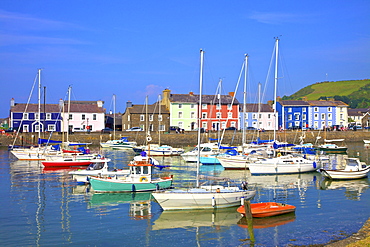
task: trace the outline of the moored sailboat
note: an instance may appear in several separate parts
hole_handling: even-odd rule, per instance
[[[197,171],[196,184],[195,188],[185,188],[162,191],[157,191],[153,192],[153,196],[159,204],[163,210],[172,210],[195,209],[202,209],[223,208],[237,206],[243,204],[243,200],[249,200],[254,197],[256,191],[248,191],[246,185],[241,188],[237,186],[232,186],[229,182],[224,185],[213,184],[206,186],[200,186],[199,175],[199,171],[200,163],[199,159],[200,155],[200,149],[198,149]],[[202,94],[203,72],[203,59],[204,53],[201,49],[200,54],[201,59],[200,74],[200,83],[198,111],[198,147],[200,147],[200,128],[201,118]]]

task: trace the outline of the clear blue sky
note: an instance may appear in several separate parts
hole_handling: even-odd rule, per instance
[[[65,96],[69,85],[72,85],[72,100],[103,100],[108,111],[112,109],[112,95],[117,94],[117,111],[124,112],[126,101],[130,100],[135,104],[143,104],[148,94],[150,103],[154,102],[163,89],[168,88],[174,93],[199,93],[199,49],[205,50],[204,94],[214,94],[219,78],[223,80],[223,93],[234,91],[245,54],[249,53],[248,102],[256,102],[257,84],[269,82],[264,97],[265,101],[272,99],[273,79],[267,79],[276,35],[280,37],[279,96],[289,95],[310,84],[327,80],[332,81],[370,78],[370,0],[310,1],[205,1],[147,1],[126,1],[122,0],[96,1],[69,0],[63,1],[40,0],[36,1],[11,1],[5,0],[0,2],[0,117],[8,117],[10,101],[13,97],[16,103],[26,103],[38,68],[42,68],[42,86],[47,88],[46,98],[48,103],[56,103]],[[238,99],[242,102],[242,84],[238,91]],[[31,102],[37,103],[36,91]]]

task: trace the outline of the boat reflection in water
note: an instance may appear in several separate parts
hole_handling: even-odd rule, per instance
[[[163,211],[157,220],[155,220],[151,230],[171,229],[178,228],[204,227],[225,227],[233,225],[237,222],[241,215],[237,212],[235,206],[230,208],[219,209],[213,210],[189,210],[167,211]]]
[[[347,180],[335,180],[325,179],[320,182],[320,189],[323,190],[338,190],[345,189],[344,194],[347,199],[352,200],[358,201],[360,200],[363,193],[368,189],[369,189],[370,184],[368,178],[363,178],[365,179]]]
[[[142,193],[138,192],[134,193],[96,193],[92,194],[89,204],[89,208],[98,208],[100,211],[103,207],[106,212],[112,209],[106,207],[114,207],[120,204],[130,204],[129,212],[130,219],[137,220],[149,219],[152,217],[151,208],[151,201],[152,197],[151,193],[144,192]]]
[[[291,222],[295,221],[296,217],[294,212],[290,213],[276,216],[260,218],[253,218],[252,222],[253,228],[254,229],[259,229],[273,227],[284,225]],[[240,227],[244,228],[248,228],[248,222],[246,218],[247,217],[242,217],[237,223]]]

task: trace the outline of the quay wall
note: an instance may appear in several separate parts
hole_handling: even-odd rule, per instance
[[[314,143],[316,142],[318,136],[322,136],[318,143],[322,144],[324,139],[345,139],[346,143],[366,140],[370,140],[370,130],[350,131],[334,131],[328,132],[318,131],[314,131],[288,131],[276,132],[277,140],[298,144],[300,141],[300,136],[304,135],[305,137],[304,141]],[[188,147],[196,145],[197,141],[197,134],[196,130],[191,132],[179,133],[172,132],[158,135],[157,133],[151,133],[152,143],[158,143],[160,137],[160,143],[170,145],[176,147]],[[99,145],[100,142],[104,142],[113,138],[113,134],[106,133],[93,132],[89,133],[74,133],[69,135],[69,141],[74,142],[83,142],[92,143],[92,145]],[[123,136],[128,137],[129,141],[136,141],[140,145],[145,144],[146,136],[146,132],[116,132],[115,138],[118,139]],[[19,133],[15,143],[17,145],[33,145],[37,144],[38,133]],[[242,141],[242,132],[225,131],[222,144],[240,145]],[[7,133],[5,134],[0,134],[0,146],[5,146],[12,145],[16,135]],[[217,132],[211,132],[209,133],[202,133],[202,142],[207,142],[211,138],[215,139],[219,137]],[[273,131],[259,132],[259,137],[264,140],[273,139]],[[66,140],[66,133],[53,133],[51,140]],[[257,132],[246,132],[246,137],[247,143],[257,138]],[[49,138],[49,133],[42,133],[41,138]]]

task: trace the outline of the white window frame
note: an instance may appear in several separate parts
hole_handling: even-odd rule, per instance
[[[24,113],[23,116],[23,120],[29,120],[29,114],[28,113]]]
[[[51,120],[52,118],[52,114],[50,113],[46,113],[46,120]]]
[[[161,113],[159,116],[158,114],[158,121],[163,121],[163,117]]]
[[[202,109],[207,109],[207,104],[202,104],[202,108],[201,106]]]
[[[145,121],[145,115],[141,114],[143,115],[140,115],[140,121]]]
[[[48,125],[48,131],[56,131],[56,128],[55,124],[52,124]]]

